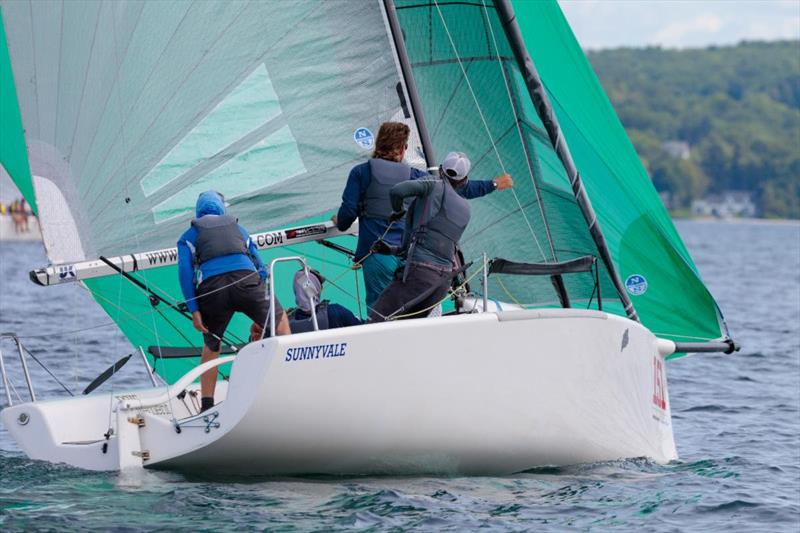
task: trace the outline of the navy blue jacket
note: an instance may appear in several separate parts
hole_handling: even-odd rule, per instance
[[[362,321],[357,318],[350,310],[338,304],[332,303],[328,303],[327,307],[328,317],[328,329],[332,329],[342,327],[361,325]],[[309,319],[312,315],[299,308],[294,311],[294,319],[301,320]]]
[[[337,226],[340,231],[345,231],[351,226],[358,216],[358,207],[371,181],[369,161],[352,167],[342,197],[342,202],[337,215]],[[358,242],[355,254],[356,261],[368,254],[371,247],[386,231],[388,224],[386,220],[370,218],[360,218]],[[468,200],[484,196],[494,191],[494,185],[491,180],[481,181],[475,181],[469,180],[466,185],[458,189],[459,194]],[[402,242],[405,226],[404,220],[400,220],[394,223],[383,239],[390,246],[400,246]],[[411,168],[411,180],[430,177],[427,172]]]

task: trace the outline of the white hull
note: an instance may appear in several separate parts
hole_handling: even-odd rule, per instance
[[[169,404],[154,398],[166,388],[138,391],[135,399],[112,400],[109,395],[23,404],[3,410],[2,421],[31,458],[68,463],[88,469],[111,470],[133,466],[252,475],[333,474],[431,474],[504,475],[544,465],[562,465],[646,456],[663,463],[677,458],[659,341],[644,327],[626,319],[593,311],[556,309],[476,314],[396,322],[279,337],[248,345],[236,357],[224,401],[207,413],[220,427],[208,427],[201,416],[184,421],[178,434],[169,414]],[[101,453],[111,405],[116,403],[115,432],[108,440],[107,453]],[[171,401],[177,419],[189,413],[175,399]],[[311,359],[292,359],[292,355],[318,348]],[[17,421],[22,412],[30,418],[24,426]],[[144,427],[131,423],[141,413]],[[96,440],[93,444],[61,444]],[[142,411],[141,402],[155,404]],[[226,392],[222,382],[218,398]]]

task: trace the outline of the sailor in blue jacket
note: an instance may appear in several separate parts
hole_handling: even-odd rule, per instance
[[[235,218],[225,214],[224,201],[221,195],[214,191],[207,191],[199,195],[196,205],[196,217],[177,242],[179,280],[188,309],[191,313],[195,329],[203,333],[204,343],[201,359],[201,363],[216,359],[220,351],[220,341],[234,313],[238,311],[247,315],[254,322],[251,331],[251,341],[260,336],[269,314],[269,302],[264,284],[268,274],[247,231],[239,225]],[[213,407],[217,370],[211,370],[201,376],[202,409]],[[277,335],[290,334],[287,317],[276,298]]]
[[[404,181],[431,177],[428,173],[411,167],[403,163],[410,132],[406,124],[395,122],[386,122],[381,125],[375,144],[375,149],[370,160],[352,168],[343,193],[342,202],[337,214],[332,219],[340,231],[346,231],[358,217],[359,223],[358,241],[354,260],[361,263],[368,307],[372,307],[380,294],[392,281],[394,273],[401,263],[398,257],[378,252],[370,252],[373,244],[380,240],[393,247],[400,247],[406,225],[403,220],[389,222],[392,211],[389,192],[393,186]],[[467,199],[482,197],[496,190],[502,190],[513,186],[513,181],[507,173],[492,180],[480,181],[468,181],[457,193]]]

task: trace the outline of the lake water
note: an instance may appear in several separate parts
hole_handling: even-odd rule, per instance
[[[176,530],[213,531],[267,530],[399,530],[411,528],[453,530],[475,529],[516,530],[617,529],[797,532],[800,528],[800,225],[685,221],[677,224],[709,287],[725,313],[733,335],[744,347],[737,355],[698,355],[669,362],[668,369],[675,435],[681,459],[667,466],[636,460],[546,469],[500,478],[361,478],[314,480],[305,479],[215,483],[195,481],[176,474],[145,472],[132,474],[95,473],[29,460],[17,449],[5,429],[0,429],[0,528],[4,530]],[[5,243],[0,246],[0,331],[13,331],[73,389],[81,388],[130,347],[112,325],[66,335],[62,333],[108,323],[108,317],[77,287],[40,288],[27,281],[27,271],[46,262],[39,244]],[[116,387],[145,383],[146,375],[133,360],[117,377]],[[34,363],[32,369],[40,398],[58,395],[59,390]]]

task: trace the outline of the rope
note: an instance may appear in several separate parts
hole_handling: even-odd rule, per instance
[[[511,298],[514,303],[520,306],[524,306],[524,304],[523,304],[517,300],[514,296],[507,288],[499,277],[498,277],[494,279],[496,279],[501,287],[507,295]]]
[[[57,378],[49,368],[37,358],[35,354],[31,352],[28,348],[21,344],[20,345],[24,351],[60,385],[64,390],[72,396],[74,396],[73,392]]]
[[[482,110],[456,46],[443,15],[441,9],[437,0],[434,0],[438,13],[455,56],[461,71],[476,107],[486,132],[499,163],[503,173],[507,173],[505,166]],[[511,190],[540,254],[544,259],[546,256],[533,229],[531,224],[527,217],[515,189],[511,188]]]
[[[113,322],[109,322],[107,323],[91,326],[84,328],[58,332],[45,334],[33,335],[28,335],[22,336],[18,335],[17,337],[21,339],[33,339],[54,337],[63,336],[80,333],[90,330],[111,326],[116,324]]]

